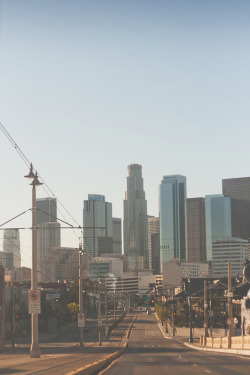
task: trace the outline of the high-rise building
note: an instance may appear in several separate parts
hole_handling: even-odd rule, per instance
[[[232,277],[235,277],[237,274],[242,275],[244,263],[248,256],[248,241],[243,239],[232,237],[226,237],[228,238],[223,238],[212,243],[212,273],[213,277],[227,277],[228,271],[228,261],[232,262],[231,263],[231,269]]]
[[[160,274],[160,233],[154,233],[151,235],[151,239],[152,257],[152,268],[155,275]]]
[[[88,200],[84,200],[83,219],[83,247],[85,251],[89,256],[89,260],[92,260],[93,257],[97,257],[104,253],[113,253],[113,233],[112,210],[112,204],[108,202],[105,202],[105,197],[102,195],[92,194],[88,194]]]
[[[250,200],[250,177],[245,177],[241,178],[237,178],[223,179],[222,182],[222,192],[224,196],[226,196],[237,199]]]
[[[37,255],[38,263],[37,268],[41,275],[45,274],[46,266],[44,263],[46,257],[49,253],[52,247],[61,247],[61,242],[60,223],[57,222],[57,203],[55,198],[47,198],[37,198],[36,202],[37,214]]]
[[[184,261],[187,259],[187,236],[186,213],[186,177],[179,175],[171,175],[169,176],[163,176],[160,187],[160,198],[159,202],[160,206],[159,208],[160,212],[160,243],[161,265],[161,270],[162,272],[164,262],[168,262],[174,259]]]
[[[198,262],[202,262],[206,261],[206,236],[205,232],[206,228],[205,223],[205,198],[187,198],[187,230],[188,236],[187,234],[188,240],[188,262],[194,263]]]
[[[132,164],[128,166],[127,189],[125,194],[124,207],[124,254],[128,256],[130,268],[140,269],[140,263],[143,262],[144,268],[148,268],[148,236],[147,232],[148,228],[147,203],[143,186],[142,170],[142,166],[137,164]]]
[[[112,220],[113,224],[113,253],[116,254],[122,254],[122,243],[121,230],[122,232],[121,225],[121,219],[119,218],[114,218],[113,216]]]
[[[153,257],[154,257],[152,245],[152,235],[155,234],[159,234],[160,230],[160,222],[159,217],[150,217],[149,215],[148,220],[148,244],[149,262],[149,269],[154,269],[153,266]]]
[[[14,266],[13,263],[13,253],[7,253],[3,251],[0,251],[0,265],[2,265],[5,269],[10,270],[12,270]]]
[[[37,219],[37,224],[47,222],[57,222],[57,203],[56,198],[46,197],[48,198],[38,198],[36,199]]]
[[[212,261],[212,242],[227,237],[234,237],[237,229],[237,218],[235,208],[235,204],[234,200],[228,197],[221,195],[206,195],[205,198],[206,224],[206,243],[207,261]]]
[[[18,268],[21,267],[21,262],[20,243],[20,239],[19,230],[17,229],[6,229],[4,230],[3,239],[3,252],[5,253],[9,253],[13,254],[13,264],[14,268]]]
[[[222,179],[222,186],[223,194],[228,197],[234,198],[237,212],[238,224],[236,236],[240,238],[246,239],[250,238],[250,177],[245,177],[241,178]]]

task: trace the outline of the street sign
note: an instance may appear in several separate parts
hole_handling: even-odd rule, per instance
[[[83,313],[78,313],[78,325],[79,329],[81,327],[85,327],[85,314]]]
[[[29,290],[28,293],[28,300],[29,314],[33,314],[35,313],[40,314],[41,312],[40,292],[40,290]]]

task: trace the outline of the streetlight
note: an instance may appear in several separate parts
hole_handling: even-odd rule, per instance
[[[32,188],[32,259],[31,282],[31,290],[33,291],[37,290],[37,230],[36,207],[36,188],[43,184],[38,180],[38,176],[37,171],[34,175],[32,163],[30,166],[30,170],[29,174],[25,176],[25,177],[30,179]],[[40,358],[40,351],[38,339],[38,313],[31,313],[31,332],[32,338],[31,342],[30,355],[31,358]]]

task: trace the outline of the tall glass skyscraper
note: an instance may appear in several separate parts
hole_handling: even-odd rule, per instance
[[[44,198],[37,198],[36,202],[37,214],[37,253],[38,263],[37,268],[43,278],[44,276],[46,267],[44,263],[45,258],[49,253],[51,248],[54,247],[59,248],[61,244],[61,233],[60,224],[57,220],[57,203],[56,198],[48,197]]]
[[[182,261],[186,261],[187,257],[187,237],[186,214],[186,177],[179,175],[171,175],[169,176],[163,176],[160,187],[159,212],[160,210],[160,252],[161,272],[163,269],[163,263],[176,259]]]
[[[207,261],[212,261],[212,242],[213,242],[222,238],[230,237],[234,237],[237,229],[237,218],[234,211],[235,211],[234,201],[230,197],[226,197],[220,194],[218,195],[209,195],[205,196],[206,227],[206,243]]]
[[[6,229],[4,230],[3,239],[3,252],[13,254],[13,264],[14,268],[18,268],[21,267],[21,262],[20,243],[20,239],[19,230],[17,229]]]
[[[127,189],[124,202],[124,254],[129,257],[130,268],[139,268],[139,264],[143,263],[144,268],[148,268],[148,232],[147,234],[148,227],[147,204],[143,187],[142,166],[137,164],[132,164],[128,166]]]
[[[84,200],[83,219],[83,245],[84,251],[88,253],[90,261],[93,257],[97,257],[104,253],[113,253],[113,232],[112,209],[112,204],[108,202],[105,202],[105,197],[102,195],[92,194],[88,194],[88,200]]]

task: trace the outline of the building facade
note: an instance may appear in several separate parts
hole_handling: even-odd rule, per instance
[[[113,216],[112,220],[113,226],[113,253],[116,254],[122,254],[122,228],[121,219],[119,218],[114,218]]]
[[[250,238],[250,177],[245,177],[241,178],[222,179],[222,189],[224,195],[234,199],[235,201],[237,213],[238,223],[236,236],[240,238],[246,239]]]
[[[228,261],[232,262],[231,263],[231,274],[234,278],[237,274],[242,275],[243,270],[244,262],[248,257],[248,241],[243,239],[232,237],[228,237],[212,242],[212,273],[213,277],[227,277],[228,273]]]
[[[43,263],[45,258],[50,252],[51,247],[60,247],[61,243],[61,238],[60,225],[57,221],[57,203],[56,198],[47,197],[45,198],[36,198],[37,220],[37,257],[38,261],[37,268],[41,275],[46,274],[46,269]]]
[[[235,208],[234,203],[231,198],[220,195],[206,195],[205,198],[206,222],[206,243],[207,261],[212,261],[212,242],[222,238],[235,236],[237,226],[236,219]]]
[[[143,186],[142,170],[142,166],[137,164],[132,164],[128,166],[127,189],[125,194],[124,207],[124,253],[129,259],[130,269],[140,269],[138,262],[143,262],[143,267],[148,268],[149,261],[148,250],[148,226],[147,203]]]
[[[205,198],[187,198],[187,221],[188,255],[188,262],[202,262],[206,261],[206,235],[205,212]]]
[[[149,262],[149,269],[154,269],[153,266],[153,257],[154,257],[152,245],[152,235],[155,234],[159,234],[160,230],[160,222],[159,217],[148,217],[148,244]]]
[[[93,257],[97,257],[104,253],[113,253],[113,232],[112,209],[112,204],[108,202],[105,202],[105,197],[102,195],[92,194],[88,194],[88,200],[84,200],[83,219],[83,246],[84,250],[89,256],[89,260],[92,260]]]
[[[162,271],[164,262],[168,262],[174,259],[184,261],[187,259],[187,233],[186,210],[186,177],[179,175],[173,175],[169,176],[164,176],[160,186],[160,197],[159,201],[160,207],[159,206],[160,214],[160,241],[161,273]]]
[[[223,179],[222,182],[222,192],[224,196],[226,196],[237,199],[250,200],[250,177],[245,177],[241,178],[237,178]]]
[[[13,264],[14,268],[17,268],[21,267],[21,260],[20,243],[20,239],[19,230],[17,229],[5,229],[3,235],[3,252],[6,253],[13,254]]]

